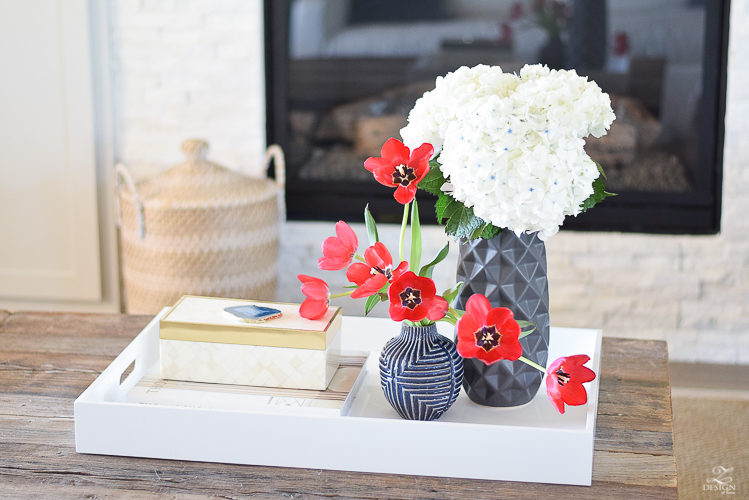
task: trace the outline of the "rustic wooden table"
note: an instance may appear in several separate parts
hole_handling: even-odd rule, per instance
[[[667,353],[665,342],[604,338],[592,487],[585,487],[388,475],[200,463],[77,454],[74,445],[73,402],[152,318],[145,316],[17,312],[0,311],[0,499],[98,499],[301,498],[484,499],[663,499],[678,498]],[[564,450],[552,450],[543,454],[538,467],[566,467]],[[502,467],[502,447],[498,445],[496,467]],[[475,445],[482,446],[478,437]]]

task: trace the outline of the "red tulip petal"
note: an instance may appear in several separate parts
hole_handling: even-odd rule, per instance
[[[572,365],[582,365],[590,360],[589,356],[582,354],[576,355],[566,357],[565,366]]]
[[[378,292],[387,282],[386,276],[382,274],[375,275],[370,275],[371,277],[351,294],[351,297],[355,299],[359,298],[368,297]]]
[[[381,157],[390,161],[393,166],[402,164],[404,165],[408,165],[410,154],[410,150],[400,141],[394,138],[389,138],[381,148]]]
[[[472,294],[469,298],[466,305],[466,314],[470,314],[482,326],[486,325],[485,321],[492,308],[488,298],[481,294]]]
[[[388,312],[390,317],[393,321],[402,321],[407,319],[405,313],[408,309],[401,306],[400,302],[394,303],[391,298]]]
[[[562,400],[561,394],[559,391],[560,387],[557,380],[556,376],[552,375],[548,375],[546,379],[547,396],[557,411],[561,414],[565,413],[564,403]]]
[[[428,162],[434,154],[434,148],[430,143],[425,143],[418,147],[411,153],[409,165],[414,169],[413,165],[418,162],[424,160]]]
[[[493,349],[487,352],[483,349],[479,348],[477,352],[477,358],[484,362],[485,364],[490,365],[494,363],[503,359],[503,358],[498,348]]]
[[[351,258],[327,258],[323,257],[318,259],[318,268],[322,270],[330,271],[334,271],[339,270],[346,268],[351,261]]]
[[[351,249],[351,253],[355,253],[358,246],[358,239],[355,232],[353,230],[347,223],[343,221],[339,221],[336,225],[336,232],[337,236],[341,241],[346,248]]]
[[[400,203],[404,205],[413,201],[417,189],[416,184],[412,183],[409,186],[405,187],[399,184],[394,193],[394,198]]]
[[[427,318],[431,321],[437,321],[445,317],[448,311],[449,306],[447,301],[443,297],[439,296],[435,296],[432,301],[429,307],[427,314]]]
[[[522,347],[517,338],[513,341],[506,338],[503,334],[499,345],[491,351],[494,352],[503,359],[507,359],[513,361],[517,360],[522,354]]]
[[[329,258],[333,257],[350,258],[354,248],[346,244],[340,238],[331,236],[325,239],[322,244],[322,251],[325,256]]]
[[[405,318],[409,320],[414,322],[418,322],[422,320],[426,317],[428,310],[426,307],[418,306],[412,310],[408,308],[403,308],[404,310],[403,314]]]
[[[512,332],[516,327],[519,333],[519,327],[517,323],[514,319],[514,315],[510,309],[503,307],[498,307],[490,310],[486,317],[486,325],[496,325],[497,329],[502,329],[502,333],[504,336],[505,331]]]
[[[565,366],[563,370],[570,375],[571,379],[578,383],[582,383],[589,382],[595,379],[596,375],[594,371],[586,367],[582,366],[570,366],[572,367]]]
[[[370,157],[365,160],[364,165],[367,170],[373,173],[375,170],[388,169],[393,169],[392,163],[388,160],[383,158],[377,157]]]
[[[415,165],[411,168],[414,168],[414,173],[416,177],[410,184],[415,186],[418,185],[429,172],[430,168],[429,164],[427,160],[421,160]]]
[[[328,309],[328,305],[327,301],[320,301],[316,300],[306,299],[301,305],[299,311],[300,315],[304,318],[314,320],[324,316]]]
[[[406,271],[398,279],[393,281],[392,285],[389,289],[389,298],[391,302],[396,302],[400,303],[398,296],[404,289],[408,287],[415,288],[420,288],[416,285],[415,278],[417,278],[416,274],[410,271]]]
[[[346,276],[349,281],[357,284],[358,285],[363,285],[366,281],[372,277],[371,271],[371,267],[365,264],[360,262],[352,263],[349,267],[346,272]]]
[[[467,313],[457,322],[458,338],[460,339],[464,339],[475,344],[475,332],[480,329],[482,325],[481,325],[475,320],[473,316]]]
[[[480,350],[484,351],[476,346],[475,339],[471,339],[464,337],[458,337],[458,340],[456,344],[458,352],[462,357],[467,358],[475,358]]]
[[[547,372],[548,374],[552,374],[556,372],[562,365],[565,362],[566,358],[562,357],[557,359],[547,368]]]
[[[373,246],[369,247],[365,252],[364,256],[367,263],[371,267],[376,267],[382,270],[389,267],[392,267],[392,256],[385,246],[385,245],[380,242],[376,242]]]
[[[561,392],[564,403],[572,406],[576,406],[584,404],[587,402],[587,393],[582,384],[572,382],[574,383],[568,383],[561,387]]]
[[[365,163],[365,168],[370,171],[371,171],[375,179],[381,184],[390,187],[395,187],[392,177],[394,171],[394,167],[390,165],[390,163],[380,158],[370,158]],[[369,160],[377,160],[377,162]]]
[[[327,300],[329,288],[325,286],[312,282],[310,283],[303,283],[301,287],[301,291],[305,294],[304,295],[313,300],[322,301]]]
[[[396,280],[404,273],[408,270],[408,262],[406,261],[402,261],[392,272],[392,277],[391,282]]]

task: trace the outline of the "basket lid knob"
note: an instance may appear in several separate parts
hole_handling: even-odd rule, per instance
[[[209,145],[207,141],[200,139],[189,139],[182,142],[181,148],[189,161],[205,160],[206,158]]]

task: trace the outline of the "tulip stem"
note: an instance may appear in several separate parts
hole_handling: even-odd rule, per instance
[[[402,223],[400,236],[399,247],[399,261],[403,262],[403,255],[405,236],[409,213],[409,209],[410,203],[406,203],[404,206],[404,210]]]
[[[358,254],[355,254],[353,258],[362,262],[366,263],[366,261],[364,257]]]
[[[546,369],[540,365],[522,356],[517,359],[535,368],[544,373],[546,372]]]
[[[332,294],[330,295],[330,299],[333,299],[351,295],[355,290],[349,290],[351,291],[344,292],[337,294]]]
[[[453,315],[456,319],[461,319],[465,311],[460,311],[455,309],[451,307],[449,307],[449,313]]]

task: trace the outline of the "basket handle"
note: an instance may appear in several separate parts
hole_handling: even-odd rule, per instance
[[[266,173],[272,159],[274,161],[275,169],[275,182],[280,190],[284,190],[286,177],[285,168],[285,157],[282,148],[275,143],[266,149],[265,164]]]
[[[121,180],[132,193],[136,204],[136,210],[137,230],[138,236],[141,240],[145,238],[145,231],[144,208],[139,193],[130,173],[123,163],[116,164],[117,184],[118,193],[122,186]],[[119,202],[119,195],[118,198],[118,206],[117,208],[118,222],[121,221]]]

